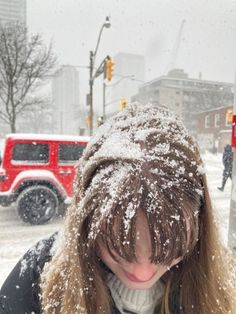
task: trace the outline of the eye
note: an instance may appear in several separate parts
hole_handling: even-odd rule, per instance
[[[108,250],[110,255],[114,261],[116,261],[118,263],[124,263],[125,261],[113,248],[109,248]]]
[[[113,260],[118,263],[124,265],[125,265],[130,263],[124,259],[120,256],[114,251],[110,252],[113,254],[110,254]]]
[[[121,256],[118,254],[113,243],[113,242],[109,236],[105,234],[99,236],[98,241],[108,252],[110,256],[111,256],[114,261],[119,262],[122,260]]]

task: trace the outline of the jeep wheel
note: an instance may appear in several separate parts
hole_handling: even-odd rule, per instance
[[[33,225],[42,224],[48,221],[53,218],[56,214],[58,210],[58,199],[55,193],[49,188],[45,186],[32,186],[24,190],[20,194],[17,199],[17,211],[21,219],[25,222],[27,222]]]

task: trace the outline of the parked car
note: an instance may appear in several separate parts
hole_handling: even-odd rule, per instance
[[[6,137],[2,153],[2,162],[0,168],[0,205],[7,206],[15,202],[17,211],[20,218],[25,222],[33,224],[41,224],[46,222],[53,218],[69,202],[73,194],[73,181],[75,174],[75,166],[88,142],[89,137],[55,135],[23,134],[9,134]]]

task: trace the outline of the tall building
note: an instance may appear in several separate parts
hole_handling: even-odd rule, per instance
[[[144,82],[145,72],[145,63],[144,56],[141,55],[125,53],[121,52],[114,56],[114,73],[113,78],[110,85],[107,86],[106,90],[107,94],[106,101],[107,104],[106,109],[106,116],[108,117],[114,114],[119,111],[119,104],[121,99],[124,98],[129,102],[132,95],[136,94],[140,85]]]
[[[151,102],[162,105],[165,105],[177,114],[183,119],[184,123],[193,134],[196,134],[197,130],[197,120],[196,115],[201,112],[204,111],[219,107],[226,107],[233,104],[233,84],[224,82],[211,81],[203,80],[200,75],[198,79],[190,78],[188,76],[182,69],[174,69],[169,71],[168,75],[159,77],[142,85],[139,89],[138,93],[132,97],[132,101],[147,102]]]
[[[80,129],[84,126],[85,122],[85,118],[80,107],[79,94],[79,74],[76,68],[72,66],[64,66],[56,72],[52,81],[52,95],[53,117],[53,134],[60,134],[77,135],[80,133]]]
[[[26,27],[26,0],[0,0],[0,23],[19,22],[23,23]]]

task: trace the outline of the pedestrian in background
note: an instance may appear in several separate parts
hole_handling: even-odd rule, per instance
[[[75,195],[72,206],[68,210],[63,233],[40,242],[35,248],[30,250],[16,266],[2,287],[0,303],[5,309],[4,313],[85,314],[211,314],[235,314],[233,289],[231,287],[228,261],[217,234],[204,169],[197,144],[177,117],[166,109],[151,105],[133,104],[105,123],[98,131],[86,148],[81,159],[75,183]]]
[[[226,183],[229,177],[232,181],[232,170],[233,158],[233,154],[231,145],[227,144],[224,148],[224,150],[222,160],[224,168],[223,171],[222,180],[222,186],[217,188],[221,191],[224,191],[224,188]]]

